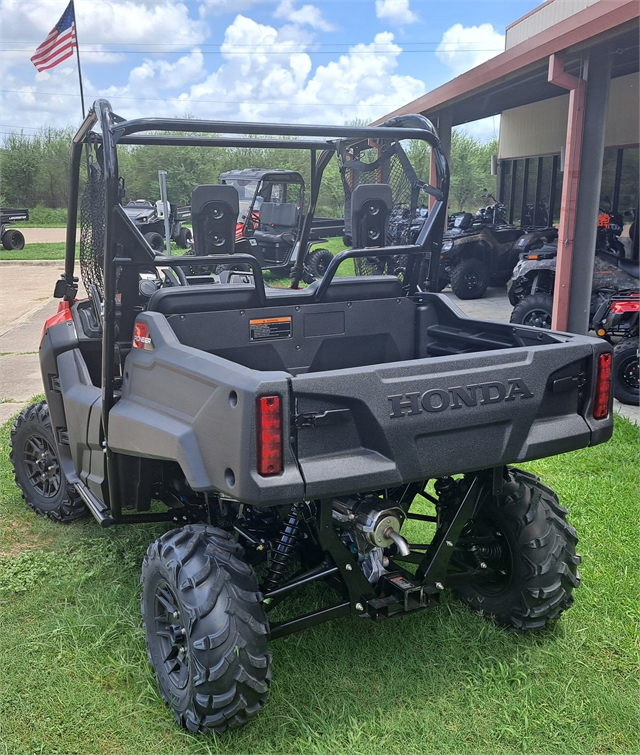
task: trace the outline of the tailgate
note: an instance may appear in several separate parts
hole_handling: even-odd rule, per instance
[[[595,356],[611,347],[597,339],[569,335],[563,343],[452,356],[430,358],[330,372],[298,375],[291,379],[296,417],[297,455],[306,486],[306,498],[310,498],[379,489],[403,483],[471,471],[566,452],[607,440],[612,433],[612,417],[599,421],[593,420],[591,407],[595,373]]]

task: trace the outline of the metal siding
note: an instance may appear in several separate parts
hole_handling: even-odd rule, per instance
[[[505,49],[509,49],[544,31],[601,0],[554,0],[543,4],[536,10],[506,30],[506,40]]]
[[[640,78],[639,73],[612,79],[609,99],[608,115],[605,136],[605,147],[618,146],[637,145],[639,140],[640,126],[640,105],[639,88]]]
[[[506,111],[501,114],[499,159],[504,159],[558,153],[565,142],[568,104],[568,94],[559,97]]]
[[[559,153],[565,143],[567,118],[568,94],[559,97],[528,105],[503,112],[501,117],[499,155],[499,159],[505,159]],[[640,100],[639,95],[639,74],[631,74],[611,81],[605,142],[605,146],[624,146],[638,144]]]

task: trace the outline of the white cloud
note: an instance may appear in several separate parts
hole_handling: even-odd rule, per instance
[[[0,97],[3,125],[16,128],[34,129],[44,124],[56,127],[77,126],[81,119],[75,56],[47,72],[39,75],[29,59],[59,18],[66,4],[63,0],[0,0],[0,38],[2,46],[2,80],[4,92]],[[118,50],[135,49],[149,50],[149,56],[154,55],[154,46],[168,40],[175,50],[193,50],[209,36],[209,28],[202,18],[191,19],[186,3],[169,0],[119,0],[115,2],[92,0],[92,3],[76,3],[76,14],[81,53],[86,106],[103,93],[92,84],[92,75],[105,65],[121,63],[127,56]],[[144,77],[144,63],[129,73],[129,82],[121,85],[122,75],[116,68],[109,78],[118,84],[109,91],[126,93],[132,97],[153,97],[158,89],[166,92],[167,87],[184,87],[205,75],[201,54],[197,50],[173,63],[154,59]],[[128,111],[127,104],[114,101],[114,109]],[[159,111],[157,102],[151,111],[149,107],[135,115]]]
[[[388,22],[394,25],[405,25],[413,23],[418,20],[418,16],[409,9],[409,0],[376,0],[375,5],[377,18]]]
[[[133,0],[125,0],[116,3],[105,0],[94,0],[76,5],[77,35],[85,58],[82,64],[120,62],[123,55],[103,50],[105,45],[123,46],[128,45],[147,46],[169,41],[175,46],[189,49],[205,40],[209,32],[205,21],[190,19],[188,7],[183,3],[170,0],[159,0],[155,2],[137,2]],[[27,61],[58,20],[64,7],[59,0],[40,0],[36,3],[28,3],[23,0],[3,0],[0,6],[0,20],[2,46],[25,48],[20,56],[9,57],[9,63],[21,64]],[[15,44],[14,40],[20,40],[19,46]]]
[[[173,64],[165,60],[155,60],[145,59],[142,65],[135,68],[130,72],[128,88],[137,91],[143,87],[152,86],[158,89],[173,89],[187,86],[205,75],[203,55],[198,49],[188,55],[180,58]]]
[[[376,35],[372,44],[359,44],[351,48],[348,55],[341,55],[338,61],[332,61],[324,66],[319,66],[307,85],[297,96],[296,102],[302,104],[329,102],[321,118],[336,124],[356,117],[372,120],[420,96],[425,90],[424,83],[410,76],[400,76],[393,73],[397,65],[397,57],[403,49],[393,42],[395,36],[387,31]]]
[[[504,51],[505,37],[496,32],[492,25],[488,23],[478,26],[464,27],[458,22],[444,33],[436,52],[437,57],[446,65],[451,68],[456,76],[486,61]]]
[[[327,32],[333,31],[335,27],[325,20],[320,10],[316,7],[312,5],[305,5],[296,10],[294,0],[282,0],[274,13],[275,17],[285,19],[297,25],[308,25],[316,29]]]
[[[397,74],[398,58],[403,51],[389,31],[376,35],[372,42],[355,45],[348,52],[314,67],[310,54],[317,26],[289,16],[283,26],[261,24],[239,13],[227,28],[220,50],[221,61],[211,66],[215,58],[204,55],[198,40],[208,38],[202,12],[197,21],[187,18],[183,3],[161,3],[175,24],[185,21],[193,41],[180,56],[154,55],[152,49],[128,68],[113,66],[106,84],[96,74],[101,70],[82,61],[86,105],[101,97],[111,100],[115,112],[128,119],[144,116],[183,116],[186,112],[198,118],[340,124],[354,119],[373,120],[424,94],[426,86],[418,78]],[[20,64],[3,71],[3,90],[0,99],[4,124],[9,127],[78,126],[80,119],[76,63],[72,58],[48,72],[48,78],[37,76],[27,57],[47,33],[36,29],[37,40],[32,49],[6,54],[22,58]],[[128,27],[118,9],[134,0],[124,0],[108,9],[105,0],[95,0],[104,27],[100,35],[85,38],[95,45],[106,45],[116,36],[117,23]],[[168,37],[163,20],[154,13],[141,22],[149,35],[135,43],[138,48]],[[0,15],[11,5],[20,12],[17,0],[0,0]],[[122,28],[122,37],[130,44],[140,31]],[[288,6],[291,15],[307,8]],[[187,33],[177,31],[174,37],[185,41]],[[97,50],[107,56],[108,49]]]
[[[401,48],[393,42],[393,34],[386,32],[376,35],[373,43],[356,45],[336,61],[317,67],[313,73],[311,59],[304,50],[308,41],[298,27],[286,26],[278,30],[239,15],[227,30],[222,48],[225,63],[202,83],[191,87],[190,92],[179,97],[183,112],[186,107],[198,117],[225,118],[254,121],[294,121],[314,123],[342,123],[355,117],[372,120],[423,94],[425,90],[423,82],[408,76],[394,74]],[[254,51],[249,55],[232,55],[236,45],[249,47]]]

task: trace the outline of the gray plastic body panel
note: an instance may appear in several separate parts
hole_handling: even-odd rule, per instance
[[[384,488],[413,481],[476,470],[562,453],[607,440],[612,434],[612,417],[596,422],[592,416],[592,395],[596,377],[597,355],[611,349],[606,343],[592,338],[552,332],[552,343],[444,356],[432,356],[390,363],[293,375],[283,370],[259,371],[181,343],[164,315],[148,311],[137,318],[148,326],[153,350],[133,349],[126,358],[122,397],[110,413],[109,445],[114,452],[177,461],[194,491],[218,491],[249,504],[263,506]],[[256,400],[259,395],[280,395],[284,428],[283,474],[263,478],[257,473]],[[294,428],[294,415],[317,415],[329,409],[349,409],[341,413],[342,423]],[[458,316],[456,308],[446,307],[446,316],[481,331],[483,323]],[[512,326],[484,323],[507,333]]]
[[[283,452],[284,473],[271,477],[259,477],[257,470],[257,447],[255,421],[257,396],[276,395],[281,397],[283,417],[290,416],[289,375],[284,372],[260,372],[237,365],[230,361],[180,343],[164,316],[158,313],[148,312],[139,316],[138,321],[147,324],[154,350],[133,349],[126,358],[122,397],[110,412],[109,446],[113,451],[143,457],[174,460],[179,463],[190,486],[197,491],[218,491],[253,505],[264,505],[301,500],[304,496],[304,486],[286,431]]]
[[[350,420],[338,429],[330,426],[300,429],[298,437],[298,460],[305,480],[307,498],[328,497],[353,492],[378,489],[412,481],[461,473],[563,453],[609,439],[611,421],[588,420],[589,402],[576,385],[570,391],[554,392],[551,381],[592,371],[594,339],[577,339],[568,343],[414,360],[410,362],[363,367],[355,374],[340,370],[332,373],[299,375],[292,378],[292,387],[299,411],[307,413],[342,408],[351,409]]]

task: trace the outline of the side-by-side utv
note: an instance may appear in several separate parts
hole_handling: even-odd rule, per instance
[[[167,531],[149,546],[142,568],[141,606],[149,658],[162,695],[180,724],[194,732],[219,732],[248,722],[267,702],[272,675],[270,641],[346,615],[379,622],[436,607],[443,591],[450,589],[471,609],[516,632],[540,631],[570,606],[579,581],[576,533],[552,490],[515,464],[601,443],[612,435],[611,346],[584,336],[467,318],[438,291],[441,241],[446,222],[448,167],[435,129],[420,115],[401,116],[376,127],[250,124],[152,118],[126,120],[114,114],[108,102],[99,99],[73,139],[65,272],[54,288],[60,310],[45,326],[39,353],[46,399],[21,412],[11,432],[11,455],[16,481],[30,507],[57,522],[71,522],[89,511],[102,527],[167,522]],[[196,257],[157,255],[123,208],[118,149],[157,144],[212,149],[231,147],[301,149],[308,155],[311,178],[296,241],[291,289],[266,287],[249,238],[235,239],[240,198],[232,185],[194,186],[191,206]],[[335,255],[322,279],[299,288],[323,173],[335,159],[343,178],[348,232],[355,248]],[[412,218],[430,195],[433,206],[412,243],[389,244],[389,221],[398,214]],[[356,259],[404,256],[403,275],[341,276]],[[189,281],[183,268],[212,262],[247,265],[250,274]],[[429,145],[436,174],[431,184],[411,166],[411,142]],[[287,598],[310,592],[309,611],[295,615]],[[89,149],[89,177],[81,199],[79,173]],[[78,299],[78,259],[88,298]],[[76,217],[80,203],[81,241],[76,249]]]

